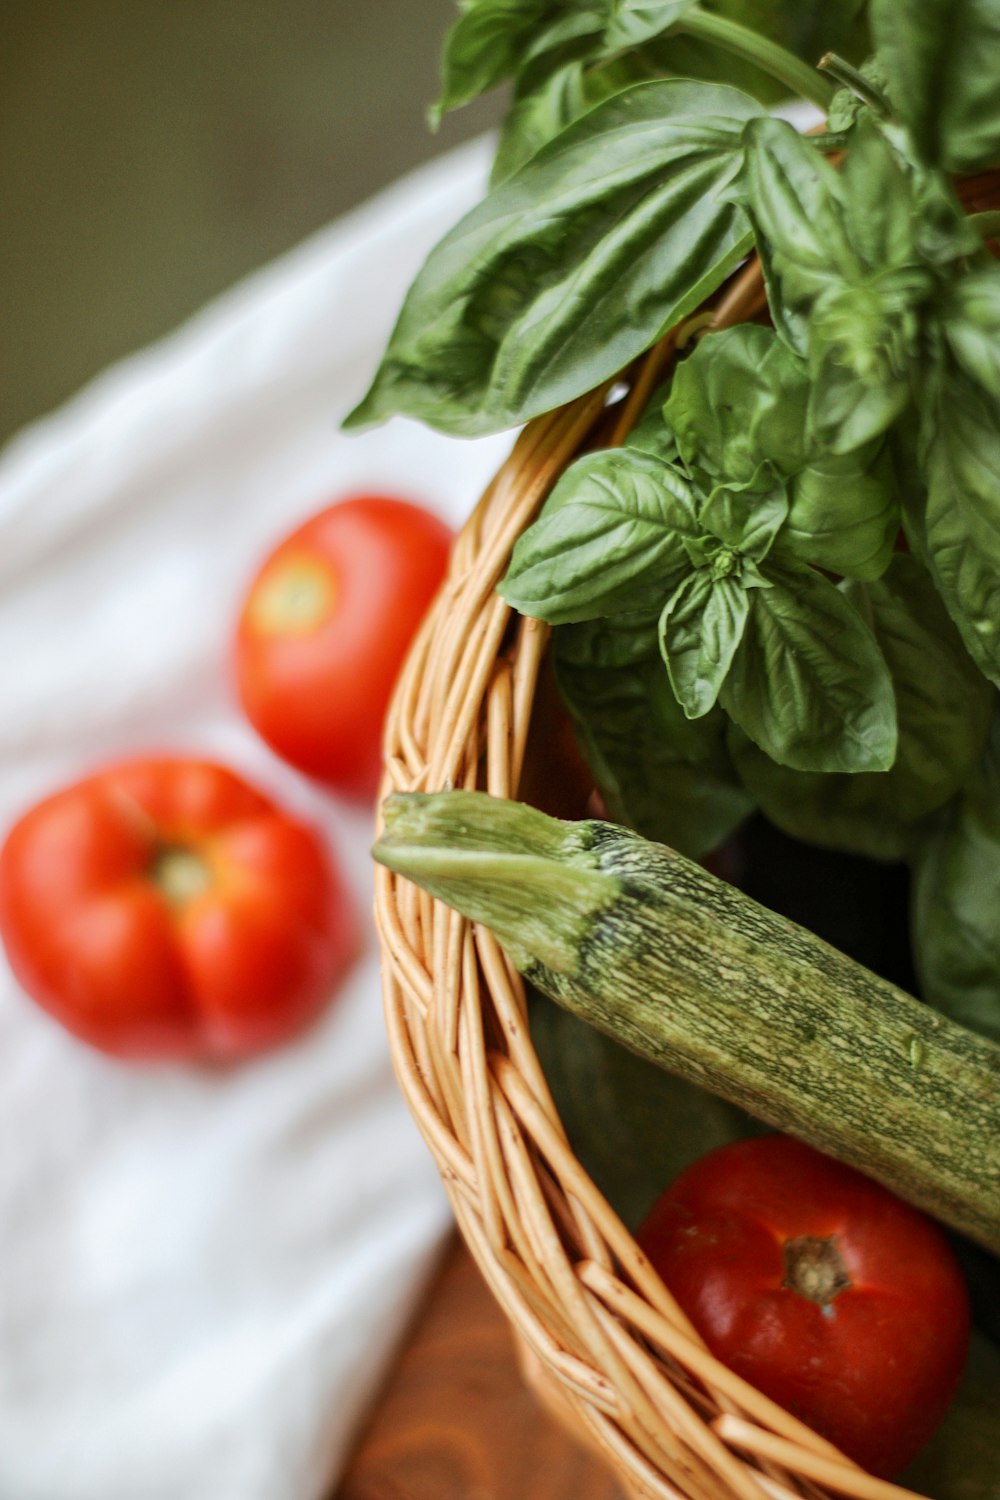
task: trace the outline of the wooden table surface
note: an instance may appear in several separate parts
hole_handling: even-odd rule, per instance
[[[541,1408],[520,1378],[511,1331],[463,1244],[456,1237],[449,1247],[417,1319],[399,1353],[350,1464],[332,1500],[624,1500],[623,1492],[601,1462],[570,1439]]]

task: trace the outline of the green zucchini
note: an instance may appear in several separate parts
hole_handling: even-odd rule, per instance
[[[659,1194],[688,1166],[710,1151],[763,1129],[738,1108],[653,1064],[531,988],[528,993],[531,1039],[575,1158],[625,1224],[634,1231],[640,1226]]]
[[[376,859],[494,932],[524,976],[552,999],[661,1066],[856,1167],[994,1252],[1000,1251],[1000,1046],[963,1028],[673,851],[608,822],[563,823],[526,806],[475,792],[393,795],[384,804],[385,831],[373,850]]]

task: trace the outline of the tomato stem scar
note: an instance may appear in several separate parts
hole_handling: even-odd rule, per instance
[[[206,892],[211,884],[211,874],[205,861],[191,849],[178,845],[161,846],[155,855],[150,873],[153,881],[173,908],[181,908]]]
[[[329,616],[336,597],[336,589],[330,569],[317,559],[303,555],[284,560],[263,577],[251,599],[249,608],[252,624],[263,634],[300,636],[310,634]]]
[[[784,1242],[785,1273],[782,1285],[822,1307],[831,1303],[840,1292],[850,1287],[852,1283],[834,1237],[801,1236]]]

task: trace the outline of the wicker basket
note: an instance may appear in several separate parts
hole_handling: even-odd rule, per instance
[[[376,893],[388,1030],[398,1081],[442,1174],[460,1230],[515,1331],[526,1377],[538,1395],[578,1437],[600,1450],[630,1494],[660,1500],[776,1500],[844,1496],[857,1500],[900,1500],[910,1493],[869,1475],[714,1359],[571,1152],[530,1042],[522,983],[489,931],[476,928],[405,880],[379,868]],[[495,591],[516,540],[565,466],[588,444],[621,442],[683,337],[698,327],[721,328],[754,316],[766,306],[759,273],[753,264],[735,279],[714,309],[666,340],[622,380],[526,427],[454,546],[450,574],[411,651],[387,722],[385,791],[480,788],[502,798],[517,794],[547,629],[513,613]]]

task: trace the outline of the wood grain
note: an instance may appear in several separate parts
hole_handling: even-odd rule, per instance
[[[604,1466],[567,1436],[541,1408],[525,1386],[518,1369],[511,1331],[463,1244],[455,1238],[418,1320],[410,1333],[333,1500],[624,1500],[623,1493]]]

